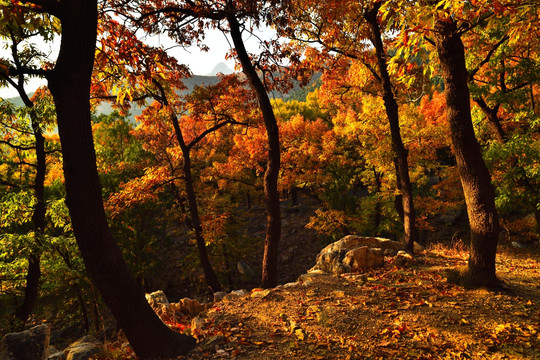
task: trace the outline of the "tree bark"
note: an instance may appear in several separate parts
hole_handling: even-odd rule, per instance
[[[453,147],[464,193],[471,231],[471,245],[467,272],[463,280],[467,286],[477,286],[498,287],[499,283],[495,271],[495,264],[496,252],[499,229],[499,222],[494,200],[495,194],[489,172],[483,160],[480,147],[475,135],[471,117],[470,100],[470,95],[468,87],[468,76],[465,61],[464,47],[454,21],[439,21],[436,25],[436,46],[444,80],[447,106],[447,118],[449,123]]]
[[[372,34],[372,42],[375,48],[380,78],[383,88],[383,98],[386,112],[390,127],[392,146],[396,156],[398,189],[400,189],[403,208],[404,238],[406,249],[409,253],[413,253],[414,243],[418,241],[418,234],[415,222],[415,212],[407,158],[408,152],[403,144],[400,131],[399,118],[399,111],[397,102],[393,93],[390,77],[387,68],[386,56],[377,17],[379,9],[382,3],[378,1],[371,10],[365,13],[364,17],[370,26]]]
[[[278,186],[277,188],[280,165],[280,144],[278,126],[265,86],[259,77],[255,69],[245,48],[242,38],[239,23],[234,15],[228,15],[227,19],[230,27],[231,35],[238,57],[244,72],[256,94],[263,117],[268,139],[268,159],[264,179],[264,195],[267,217],[267,224],[263,258],[262,275],[262,281],[261,286],[265,288],[274,287],[277,285],[278,248],[281,235],[281,221]]]
[[[194,232],[199,256],[203,270],[206,282],[213,292],[217,292],[223,290],[210,262],[208,256],[206,249],[206,243],[203,234],[203,229],[200,218],[198,204],[194,187],[194,183],[191,168],[190,148],[186,145],[177,119],[175,115],[171,115],[171,119],[177,140],[181,149],[183,157],[183,170],[185,181],[186,191],[190,216],[191,219],[190,224]]]
[[[88,272],[117,321],[127,337],[138,357],[143,358],[174,357],[186,353],[193,347],[195,342],[193,338],[173,332],[161,321],[150,307],[141,288],[136,284],[123,259],[120,249],[114,240],[108,226],[103,204],[92,137],[90,106],[90,82],[93,65],[97,30],[97,0],[64,0],[59,2],[56,14],[60,19],[62,25],[61,46],[56,65],[47,77],[56,107],[58,126],[62,149],[67,196],[66,201],[70,213],[75,237]]]

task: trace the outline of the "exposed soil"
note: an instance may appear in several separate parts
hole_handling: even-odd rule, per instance
[[[246,359],[391,359],[540,359],[540,271],[539,256],[507,250],[499,255],[498,274],[509,290],[496,293],[485,290],[469,290],[447,283],[444,276],[444,269],[465,264],[465,253],[428,252],[419,258],[416,265],[408,268],[399,268],[389,265],[383,269],[363,274],[348,274],[340,277],[324,275],[294,286],[277,288],[262,298],[254,298],[249,295],[231,301],[218,303],[205,314],[205,324],[199,335],[201,345],[185,359],[233,358]]]
[[[384,268],[360,274],[356,273],[339,276],[321,275],[296,284],[283,286],[267,291],[258,288],[235,299],[215,303],[213,307],[200,315],[202,327],[191,331],[198,338],[199,346],[188,355],[179,359],[215,359],[222,358],[249,359],[519,359],[540,359],[540,252],[500,248],[497,264],[498,275],[504,281],[506,290],[493,292],[484,289],[468,290],[446,282],[445,269],[466,265],[466,252],[439,247],[417,255],[415,263],[400,269],[389,262]],[[186,324],[172,324],[181,329],[190,322],[186,318]]]

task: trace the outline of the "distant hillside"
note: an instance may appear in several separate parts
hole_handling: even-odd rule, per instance
[[[191,77],[183,80],[184,85],[187,87],[186,93],[190,93],[196,86],[209,85],[213,85],[219,82],[219,78],[216,76],[212,76],[194,75]],[[99,105],[96,112],[99,114],[109,114],[113,112],[111,104],[107,102],[103,102],[103,103]],[[144,108],[136,105],[131,108],[130,117],[133,120],[136,116],[140,116]]]
[[[273,92],[269,95],[274,98],[283,98],[286,100],[296,99],[295,100],[305,101],[308,92],[320,86],[320,74],[316,74],[309,85],[303,88],[297,87],[291,90],[288,94],[284,94],[276,92]],[[185,85],[187,88],[186,92],[189,93],[197,86],[208,85],[213,85],[219,82],[219,77],[215,75],[194,75],[191,77],[183,80]],[[97,107],[97,114],[109,114],[113,112],[111,104],[107,102],[104,102]],[[130,119],[133,119],[142,113],[143,107],[138,106],[134,106],[131,111]],[[214,68],[213,72],[216,71],[224,73],[224,75],[227,70],[232,72],[225,63],[220,63]],[[24,105],[22,99],[19,97],[5,99],[18,107]],[[34,94],[30,92],[30,97]]]

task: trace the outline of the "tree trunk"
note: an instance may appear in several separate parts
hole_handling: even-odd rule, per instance
[[[188,204],[191,221],[191,227],[194,232],[199,256],[203,270],[206,282],[213,292],[217,292],[223,290],[209,260],[204,237],[202,225],[200,219],[199,210],[196,196],[191,168],[190,148],[186,145],[177,119],[175,115],[171,115],[171,119],[177,140],[181,148],[184,162],[183,167]]]
[[[90,107],[90,82],[94,58],[97,28],[97,0],[65,0],[59,2],[57,14],[61,21],[62,27],[61,46],[56,65],[47,77],[56,107],[58,126],[62,149],[66,187],[66,202],[68,206],[77,243],[89,274],[139,358],[161,357],[174,357],[186,353],[193,347],[195,342],[193,338],[173,332],[161,321],[150,307],[142,291],[128,270],[120,250],[109,229],[103,205],[92,135]]]
[[[278,126],[269,98],[264,85],[258,75],[245,48],[242,38],[239,23],[234,15],[228,15],[227,19],[230,27],[231,35],[238,57],[244,72],[256,94],[263,117],[266,129],[269,149],[268,152],[268,160],[264,177],[264,194],[267,216],[267,226],[265,239],[262,272],[262,281],[261,286],[265,288],[274,287],[277,285],[277,275],[278,249],[281,233],[281,221],[278,186],[277,188],[280,165],[280,144]]]
[[[22,323],[22,328],[25,325],[31,313],[37,299],[39,291],[39,281],[41,276],[40,263],[40,258],[39,254],[34,252],[28,258],[28,271],[26,277],[26,284],[24,292],[24,299],[22,303],[15,313],[16,317],[20,319]]]
[[[40,260],[41,251],[40,248],[45,227],[45,221],[46,214],[44,186],[46,171],[46,163],[45,140],[36,115],[32,109],[30,113],[35,142],[36,166],[36,173],[34,181],[34,195],[36,202],[33,212],[32,219],[36,245],[28,259],[28,269],[24,294],[24,299],[21,305],[16,312],[16,316],[21,320],[23,328],[31,313],[39,294],[39,282],[41,277]],[[26,107],[33,108],[33,104],[21,87],[19,92]]]
[[[455,22],[439,21],[436,26],[436,45],[439,59],[443,74],[447,107],[447,117],[449,124],[453,146],[463,189],[471,231],[471,245],[468,266],[468,271],[463,280],[467,286],[480,286],[495,287],[500,285],[495,272],[495,263],[499,226],[498,215],[494,204],[495,193],[488,170],[483,160],[480,147],[475,135],[471,118],[470,99],[465,61],[464,47],[457,29]]]
[[[536,227],[538,236],[540,237],[540,209],[537,208],[537,206],[534,210],[534,214],[537,227],[536,225]]]
[[[415,222],[415,211],[413,202],[412,187],[410,180],[407,160],[408,152],[403,144],[400,131],[398,105],[393,94],[392,86],[387,68],[386,58],[380,30],[377,18],[378,11],[382,3],[378,1],[370,11],[366,12],[364,17],[370,26],[372,34],[372,42],[375,48],[379,72],[383,89],[383,98],[388,119],[390,126],[392,146],[396,156],[397,170],[397,177],[402,197],[404,230],[404,239],[407,251],[412,254],[414,247],[414,242],[418,242],[418,234]]]

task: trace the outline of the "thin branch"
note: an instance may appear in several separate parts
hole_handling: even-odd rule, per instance
[[[8,146],[14,149],[23,151],[27,150],[31,150],[35,149],[35,146],[26,146],[16,145],[4,140],[0,140],[0,144],[3,144]]]
[[[469,71],[469,78],[472,79],[482,66],[489,62],[490,59],[497,49],[505,42],[509,39],[509,35],[505,35],[503,38],[492,47],[486,56],[473,70]]]

